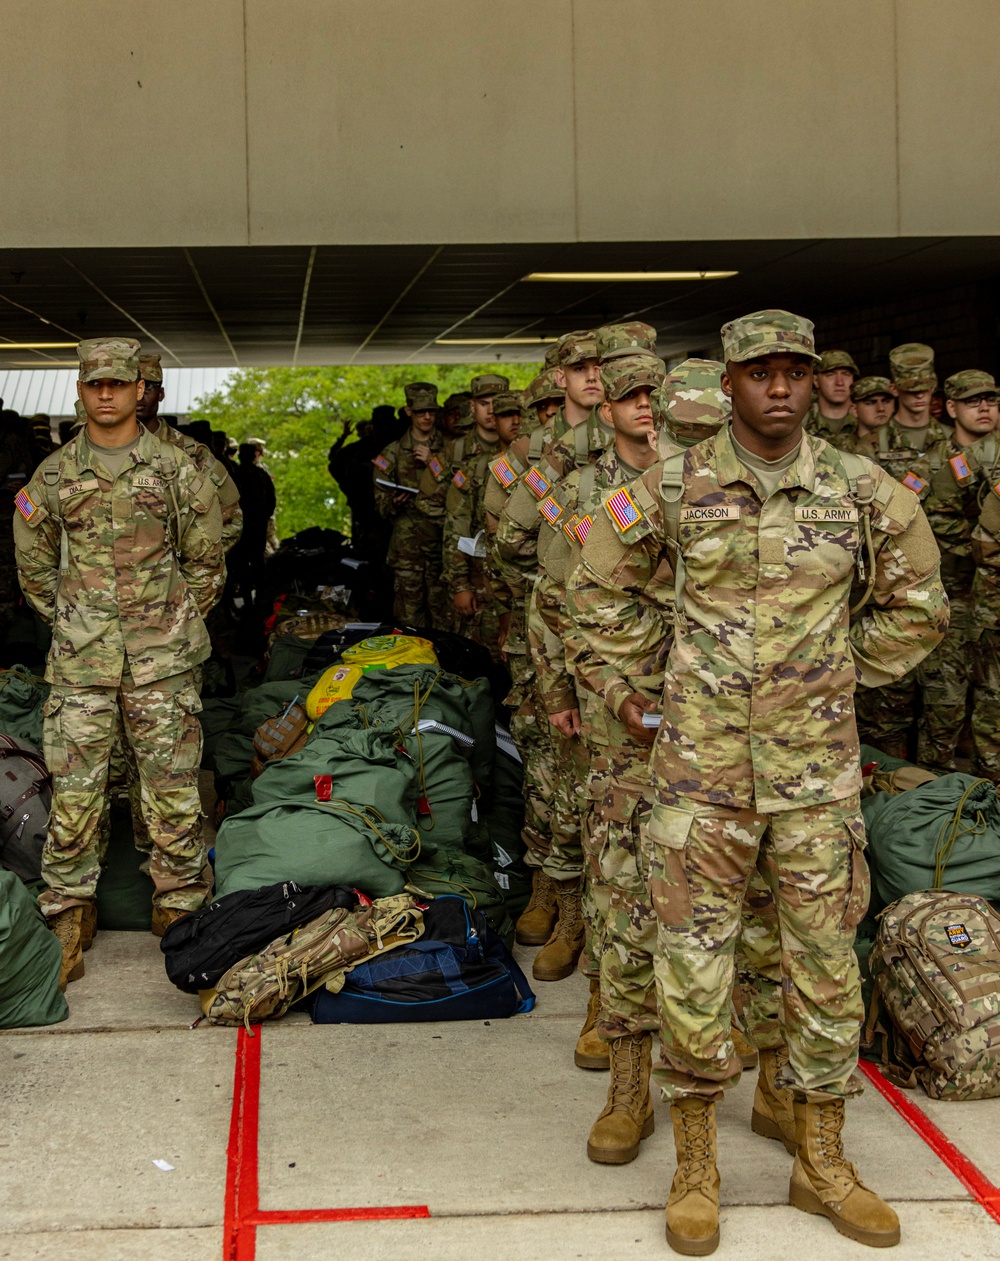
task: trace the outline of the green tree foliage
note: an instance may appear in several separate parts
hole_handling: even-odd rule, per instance
[[[385,403],[398,407],[404,403],[403,385],[416,379],[437,383],[439,400],[467,388],[472,375],[499,371],[509,378],[513,388],[524,388],[540,370],[541,364],[479,364],[356,366],[308,368],[251,368],[238,370],[223,389],[202,397],[191,411],[190,419],[205,420],[241,443],[253,435],[266,439],[265,462],[274,479],[277,496],[278,537],[287,537],[314,524],[349,533],[350,517],[344,498],[327,470],[328,450],[347,426],[369,418],[373,407]]]

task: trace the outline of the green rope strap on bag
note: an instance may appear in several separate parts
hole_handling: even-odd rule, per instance
[[[991,789],[995,788],[991,781],[986,779],[976,779],[966,788],[959,801],[952,817],[943,824],[939,833],[935,855],[934,889],[942,889],[945,871],[954,850],[956,842],[964,836],[983,836],[988,830],[988,824],[982,809],[976,809],[975,823],[964,823],[963,818],[964,810],[974,792],[982,785],[986,785]]]

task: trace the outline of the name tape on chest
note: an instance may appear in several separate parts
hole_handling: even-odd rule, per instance
[[[643,519],[643,515],[626,487],[622,487],[605,501],[605,506],[616,528],[623,533]]]
[[[549,492],[551,488],[551,484],[536,468],[532,467],[524,477],[523,482],[534,495],[539,500],[543,499]]]
[[[435,479],[439,479],[442,472],[442,465],[436,456],[432,456],[427,466]]]
[[[912,471],[908,471],[902,479],[902,484],[919,496],[926,488],[929,483],[920,477]]]
[[[138,475],[131,480],[134,487],[148,489],[163,489],[164,483],[161,478],[149,475]]]
[[[383,455],[378,455],[371,461],[375,466],[383,472],[388,470],[390,466],[388,461]]]
[[[547,496],[539,505],[538,510],[549,524],[555,526],[563,514],[564,510],[563,506],[551,496]]]
[[[493,475],[502,487],[506,489],[513,485],[517,481],[518,475],[504,457],[500,457],[492,464],[491,469]]]
[[[680,520],[683,523],[709,522],[727,520],[740,520],[742,515],[741,510],[737,504],[720,504],[718,505],[693,505],[685,506],[681,509]]]
[[[460,489],[465,485],[467,479],[461,470],[457,470],[452,477],[452,481],[455,486]]]
[[[61,487],[58,492],[60,500],[66,499],[85,491],[100,489],[100,485],[97,479],[93,478],[71,483]]]
[[[852,524],[858,522],[858,513],[855,506],[831,506],[825,507],[812,505],[795,507],[794,512],[795,522],[810,523],[841,524]]]
[[[38,505],[35,504],[26,490],[23,489],[17,493],[15,500],[15,504],[18,510],[26,521],[30,521],[38,510]]]

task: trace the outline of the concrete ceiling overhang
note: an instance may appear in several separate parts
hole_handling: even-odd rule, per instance
[[[504,344],[505,338],[547,338],[629,316],[641,317],[660,330],[659,352],[669,357],[717,347],[719,327],[730,318],[765,306],[790,308],[817,321],[837,311],[866,308],[960,285],[994,282],[1000,275],[1000,237],[893,238],[545,244],[44,249],[0,249],[0,368],[59,366],[73,360],[73,349],[3,350],[3,343],[66,342],[108,333],[129,333],[160,353],[169,368],[534,360],[541,358],[545,345]],[[536,283],[523,280],[534,271],[637,271],[705,269],[737,271],[730,279],[692,282]],[[448,338],[487,338],[484,345],[441,344]]]

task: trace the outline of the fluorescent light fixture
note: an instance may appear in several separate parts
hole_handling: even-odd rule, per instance
[[[682,281],[719,280],[738,275],[736,271],[582,271],[578,272],[537,272],[526,275],[523,279],[530,282],[585,282],[600,283],[615,282]]]
[[[54,360],[39,361],[37,358],[32,360],[16,360],[6,361],[3,366],[7,368],[20,367],[29,368],[41,371],[59,368],[79,368],[79,361],[75,359],[62,361]]]
[[[492,338],[442,338],[436,339],[436,344],[451,345],[533,345],[554,343],[560,339],[556,337],[496,337]]]
[[[15,351],[61,349],[75,348],[78,342],[0,342],[0,351]]]

